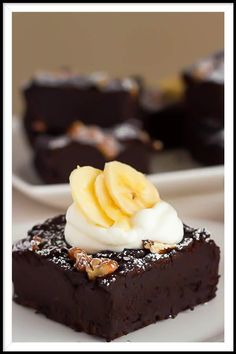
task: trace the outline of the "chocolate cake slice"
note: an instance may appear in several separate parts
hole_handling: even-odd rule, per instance
[[[105,162],[115,159],[128,164],[145,173],[150,173],[151,166],[150,161],[154,152],[163,147],[160,141],[152,141],[149,137],[147,133],[142,130],[137,120],[129,120],[124,123],[115,126],[111,128],[103,128],[93,125],[86,125],[81,122],[75,122],[70,127],[66,134],[57,137],[50,135],[42,135],[37,137],[35,144],[34,166],[42,181],[49,184],[56,183],[67,183],[69,178],[70,172],[77,166],[92,165],[97,168],[102,169]]]
[[[210,117],[214,120],[219,121],[223,127],[224,121],[224,52],[221,51],[199,61],[183,71],[182,76],[186,86],[186,101],[187,109],[192,113],[204,119],[204,117]]]
[[[183,145],[183,133],[185,128],[184,124],[185,120],[185,108],[183,100],[184,94],[184,90],[182,81],[179,78],[170,80],[162,87],[160,82],[160,88],[153,90],[145,90],[142,95],[140,104],[142,113],[141,115],[144,128],[150,135],[154,139],[158,139],[162,141],[166,149],[179,147]]]
[[[40,134],[59,135],[64,134],[68,128],[73,122],[78,120],[88,124],[96,124],[102,127],[110,127],[131,118],[137,118],[138,112],[138,103],[141,86],[140,78],[132,77],[128,77],[120,79],[114,79],[109,77],[104,73],[96,73],[88,75],[80,75],[66,71],[61,71],[57,73],[43,73],[35,76],[23,86],[22,90],[25,103],[24,124],[27,135],[31,144],[34,144],[35,138]]]
[[[182,75],[186,85],[185,99],[186,111],[184,138],[186,146],[190,151],[195,159],[206,165],[216,165],[224,163],[224,52],[219,52],[199,61],[184,71]]]
[[[74,329],[102,337],[109,341],[154,322],[176,316],[179,312],[189,309],[193,309],[196,305],[207,302],[215,296],[219,277],[218,270],[220,251],[205,229],[194,229],[184,225],[184,239],[174,247],[163,249],[161,253],[156,253],[148,239],[143,241],[143,249],[126,249],[121,252],[104,251],[91,255],[87,255],[82,252],[82,257],[76,260],[71,256],[71,250],[64,237],[65,215],[46,220],[43,224],[34,226],[28,233],[26,238],[15,243],[13,247],[13,268],[14,300],[18,303],[35,309],[50,318]],[[114,265],[113,269],[103,274],[93,273],[96,268],[92,269],[92,276],[85,269],[85,263],[88,259],[106,266]]]

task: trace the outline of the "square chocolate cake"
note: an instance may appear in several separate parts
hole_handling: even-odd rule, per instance
[[[22,305],[30,307],[52,319],[68,326],[76,330],[102,337],[109,341],[157,321],[169,318],[174,318],[179,312],[189,309],[193,309],[196,305],[207,302],[215,297],[218,281],[219,249],[206,230],[202,229],[194,229],[184,225],[184,236],[182,241],[173,248],[164,249],[161,254],[154,252],[150,241],[146,241],[142,249],[126,249],[121,252],[103,251],[90,256],[101,266],[96,269],[96,263],[85,270],[87,254],[82,253],[82,259],[73,257],[73,249],[67,243],[64,236],[65,216],[63,215],[46,221],[42,224],[34,226],[26,238],[16,243],[13,247],[13,267],[14,301]]]
[[[183,134],[185,127],[185,116],[184,93],[184,89],[185,89],[183,81],[178,77],[174,77],[169,79],[163,80],[159,83],[159,87],[156,89],[145,89],[140,99],[141,113],[144,128],[150,135],[153,139],[157,139],[162,141],[165,148],[166,149],[179,147],[183,145]]]
[[[110,127],[123,122],[128,119],[137,118],[139,107],[138,103],[141,90],[141,82],[139,78],[133,77],[128,77],[120,79],[115,79],[111,78],[105,73],[96,73],[88,75],[81,75],[67,71],[61,71],[57,73],[43,73],[36,75],[22,87],[22,90],[25,103],[24,122],[26,133],[31,144],[34,144],[36,137],[42,134],[55,135],[63,135],[74,121],[81,121],[86,124],[95,124],[101,127]]]
[[[206,165],[216,165],[224,163],[224,52],[221,51],[199,61],[184,71],[182,75],[185,82],[186,88],[185,97],[186,115],[184,137],[186,145],[196,160]]]
[[[134,167],[144,173],[151,173],[151,160],[153,156],[157,151],[162,149],[162,142],[151,139],[147,133],[141,129],[140,121],[132,119],[110,128],[102,128],[96,125],[86,125],[81,122],[75,122],[71,125],[66,134],[55,136],[43,134],[36,138],[34,148],[34,165],[36,170],[42,181],[48,184],[67,183],[71,171],[77,166],[92,165],[97,168],[102,168],[106,162],[115,159],[128,164]]]

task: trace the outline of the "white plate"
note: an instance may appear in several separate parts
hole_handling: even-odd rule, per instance
[[[169,198],[177,194],[182,196],[190,192],[201,193],[205,191],[209,192],[223,189],[223,177],[224,171],[222,166],[203,168],[199,168],[199,164],[193,161],[187,151],[179,149],[174,152],[169,151],[158,154],[156,160],[154,158],[152,170],[159,173],[150,175],[150,179],[156,184],[162,193],[162,197]],[[70,189],[68,184],[44,185],[39,179],[32,165],[32,153],[29,147],[21,125],[21,119],[13,119],[13,186],[20,191],[29,197],[34,199],[39,202],[61,209],[66,209],[71,203]],[[175,172],[163,172],[173,170],[174,168]]]
[[[121,337],[115,340],[117,342],[188,342],[211,341],[224,341],[224,280],[223,275],[224,271],[223,266],[223,242],[224,234],[223,224],[211,221],[185,218],[185,222],[192,226],[201,227],[205,227],[212,233],[212,237],[221,248],[220,275],[221,275],[218,287],[217,296],[212,300],[206,304],[197,306],[193,311],[186,311],[181,313],[174,319],[170,319],[158,322]],[[13,342],[100,342],[104,340],[81,332],[77,332],[65,326],[48,319],[42,315],[36,313],[32,310],[13,303]],[[25,237],[26,231],[32,227],[33,223],[27,223],[13,226],[13,241]]]

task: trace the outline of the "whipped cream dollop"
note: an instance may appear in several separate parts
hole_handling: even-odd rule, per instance
[[[68,244],[72,247],[79,247],[89,253],[94,253],[105,250],[117,251],[121,251],[126,248],[131,249],[137,249],[142,248],[142,240],[148,240],[169,244],[175,244],[180,242],[183,237],[183,223],[179,218],[176,211],[171,205],[164,201],[162,199],[152,207],[140,210],[131,217],[131,227],[129,230],[125,230],[114,225],[108,228],[106,228],[90,223],[82,213],[75,202],[68,208],[66,215],[65,238]]]

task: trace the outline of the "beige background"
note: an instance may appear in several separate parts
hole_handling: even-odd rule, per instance
[[[30,77],[36,70],[53,70],[65,65],[82,73],[86,73],[98,70],[104,70],[113,75],[141,74],[152,87],[162,78],[174,74],[197,59],[223,48],[224,42],[224,13],[14,13],[13,18],[13,113],[18,114],[22,111],[22,101],[19,88],[21,83]]]

